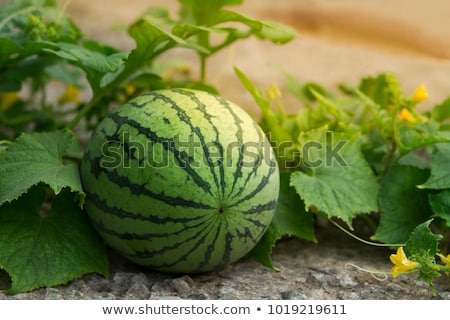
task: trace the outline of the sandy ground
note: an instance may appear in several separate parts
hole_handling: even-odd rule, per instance
[[[388,71],[397,74],[407,93],[412,92],[421,82],[427,86],[431,97],[423,107],[429,107],[450,95],[450,3],[446,0],[411,1],[403,0],[367,0],[362,1],[350,0],[247,0],[239,10],[255,17],[280,21],[294,26],[299,32],[298,38],[286,46],[277,46],[255,40],[241,42],[211,60],[208,79],[219,87],[224,96],[239,103],[251,113],[257,115],[257,108],[232,72],[232,66],[236,65],[258,84],[264,88],[275,82],[284,88],[284,80],[277,67],[284,68],[303,81],[316,81],[332,89],[339,82],[356,82],[362,77]],[[249,260],[245,259],[219,272],[196,276],[174,276],[157,274],[132,265],[118,258],[113,258],[111,279],[90,275],[62,287],[38,290],[32,293],[9,297],[0,294],[0,298],[45,299],[121,299],[158,299],[162,298],[215,299],[450,299],[450,281],[444,277],[437,280],[437,294],[433,297],[425,284],[409,276],[403,276],[391,281],[377,281],[367,273],[347,266],[350,262],[362,267],[390,270],[389,250],[366,247],[329,227],[318,228],[318,245],[296,240],[285,240],[275,248],[273,258],[281,272],[273,272]],[[66,10],[88,35],[123,48],[133,48],[133,43],[118,26],[128,24],[139,16],[150,5],[168,5],[175,10],[176,0],[155,1],[119,0],[98,1],[78,0],[70,3]],[[290,111],[300,108],[292,100],[285,98]],[[175,51],[173,56],[193,57],[183,51]],[[197,62],[192,58],[194,69]]]

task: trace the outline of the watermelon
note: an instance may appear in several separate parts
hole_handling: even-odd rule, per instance
[[[94,226],[106,243],[131,261],[158,271],[174,273],[196,273],[210,271],[234,262],[247,254],[261,238],[270,224],[276,210],[279,188],[279,175],[277,163],[271,145],[257,123],[241,108],[219,96],[201,91],[182,89],[156,90],[142,95],[122,105],[102,120],[94,131],[88,144],[81,165],[81,177],[86,196],[85,208]]]

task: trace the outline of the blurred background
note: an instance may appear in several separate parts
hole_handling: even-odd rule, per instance
[[[236,102],[257,117],[258,109],[233,72],[233,66],[237,66],[260,87],[265,88],[274,83],[280,86],[283,92],[285,80],[279,69],[286,70],[302,81],[315,81],[331,89],[341,82],[357,84],[360,78],[384,72],[392,72],[399,78],[406,93],[412,93],[421,82],[427,86],[430,97],[421,108],[426,108],[442,101],[450,95],[450,18],[450,2],[446,0],[297,0],[245,0],[244,4],[230,9],[261,19],[273,20],[290,25],[298,31],[298,37],[287,45],[277,45],[252,39],[242,41],[210,59],[207,80],[218,87],[223,96]],[[66,12],[82,29],[87,36],[104,41],[122,49],[132,49],[134,45],[125,28],[151,6],[169,7],[175,16],[178,6],[178,0],[113,0],[103,1],[81,0],[72,1],[60,0],[61,5],[67,5]],[[178,56],[192,61],[193,73],[198,69],[195,55],[180,49],[171,53],[174,57]],[[298,103],[284,94],[283,98],[288,109],[298,110]]]

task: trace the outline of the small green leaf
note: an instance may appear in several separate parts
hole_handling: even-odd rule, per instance
[[[108,260],[102,242],[91,225],[85,213],[79,209],[73,200],[73,194],[65,190],[54,198],[50,210],[45,200],[45,194],[43,186],[37,186],[17,200],[0,207],[0,268],[6,271],[12,279],[12,286],[5,292],[12,294],[29,291],[41,287],[48,287],[66,283],[87,273],[96,272],[108,276]]]
[[[297,35],[296,31],[292,28],[284,24],[278,23],[279,22],[264,20],[266,21],[261,21],[262,25],[262,29],[255,34],[260,38],[269,40],[273,43],[280,44],[284,44],[289,42],[294,39]]]
[[[450,160],[450,143],[439,143],[435,145],[435,148],[431,155],[431,175],[427,181],[419,186],[420,188],[433,189],[450,189],[450,168],[449,164]]]
[[[291,184],[304,201],[307,208],[314,206],[329,217],[336,217],[341,219],[350,226],[353,218],[359,214],[378,211],[377,198],[379,188],[375,177],[361,153],[360,144],[353,136],[342,133],[329,131],[325,128],[304,133],[301,137],[303,170],[291,173]]]
[[[423,182],[429,176],[429,170],[416,168],[418,167],[393,165],[381,182],[381,189],[379,198],[380,214],[380,223],[373,238],[385,243],[397,244],[404,243],[417,225],[429,219],[431,212],[428,202],[428,193],[424,190],[417,189],[417,185]]]
[[[433,212],[433,216],[436,217],[443,219],[446,223],[447,227],[449,227],[450,229],[450,189],[449,191],[448,189],[436,194],[430,194],[429,196],[429,200],[431,208]]]
[[[249,254],[249,256],[264,265],[272,269],[275,269],[272,263],[271,256],[272,249],[278,240],[285,236],[294,236],[303,239],[315,242],[317,241],[315,237],[312,213],[306,210],[303,202],[299,197],[294,188],[289,185],[289,173],[282,173],[280,176],[280,188],[277,211],[271,224],[261,240]]]
[[[443,235],[435,234],[430,230],[429,226],[432,220],[429,220],[417,226],[412,232],[405,246],[405,254],[413,261],[417,261],[420,265],[419,274],[418,278],[427,282],[433,291],[433,279],[441,275],[436,269],[436,261],[435,263],[436,256],[439,252],[439,243]]]
[[[236,22],[241,23],[250,28],[250,32],[246,33],[241,33],[242,36],[238,36],[235,38],[245,38],[251,35],[252,33],[261,39],[269,40],[274,43],[286,43],[292,40],[296,36],[296,32],[291,27],[275,22],[258,20],[236,12],[227,10],[218,11],[213,20],[209,21],[209,25],[217,25],[228,22]],[[227,28],[226,30],[230,31],[235,30],[233,33],[238,34],[236,33],[237,29]]]
[[[84,193],[81,185],[78,167],[77,163],[63,159],[64,155],[68,152],[72,152],[79,151],[76,139],[72,132],[68,130],[49,132],[44,133],[22,134],[16,141],[0,154],[0,205],[5,202],[9,202],[18,198],[31,187],[42,182],[50,186],[57,195],[63,188],[68,187],[74,192],[78,193],[80,204],[82,204]]]
[[[264,92],[255,85],[241,70],[234,66],[235,73],[239,79],[243,84],[247,90],[251,95],[262,111],[263,117],[261,125],[264,131],[274,130],[273,129],[281,124],[278,116],[271,108],[270,102],[265,96]],[[279,143],[284,142],[280,140]]]

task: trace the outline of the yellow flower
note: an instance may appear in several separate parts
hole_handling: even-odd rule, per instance
[[[404,252],[403,247],[399,247],[396,254],[391,254],[390,259],[391,261],[394,265],[392,269],[391,268],[391,273],[394,279],[395,278],[397,277],[401,274],[417,268],[419,267],[419,263],[418,262],[410,261],[406,256]]]
[[[271,84],[266,90],[268,97],[271,100],[276,100],[281,97],[281,92],[276,84]]]
[[[416,90],[412,97],[411,98],[412,101],[418,103],[428,99],[429,96],[426,88],[422,83]]]
[[[62,94],[58,101],[60,105],[67,103],[73,103],[78,104],[81,102],[78,97],[80,90],[79,88],[69,83],[70,84],[67,84],[65,92]]]
[[[136,91],[136,87],[134,85],[130,84],[129,84],[125,87],[125,91],[128,96],[132,96]]]
[[[18,99],[19,101],[19,97],[17,93],[17,92],[0,92],[0,111],[5,111],[11,107]]]
[[[414,123],[416,120],[413,115],[408,109],[404,108],[402,108],[399,115],[399,119],[406,122],[410,123]]]
[[[446,258],[443,254],[439,254],[439,256],[441,260],[442,263],[444,263],[445,267],[450,268],[450,253]],[[448,277],[449,273],[449,272],[445,272],[445,273]]]

